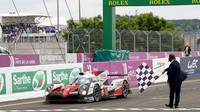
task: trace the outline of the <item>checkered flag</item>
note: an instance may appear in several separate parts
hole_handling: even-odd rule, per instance
[[[150,67],[144,62],[143,62],[136,71],[136,73],[138,84],[139,89],[141,93],[149,86],[157,79],[160,77],[156,75],[155,75]]]

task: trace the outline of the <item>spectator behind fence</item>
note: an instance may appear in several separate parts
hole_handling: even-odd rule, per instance
[[[190,56],[190,53],[191,49],[188,43],[187,42],[184,48],[185,54],[185,56]]]
[[[6,34],[10,34],[12,32],[16,33],[17,32],[22,31],[23,33],[27,32],[28,33],[55,33],[55,27],[53,26],[41,27],[28,25],[20,26],[20,27],[16,25],[12,25],[8,26],[3,26],[3,30]]]

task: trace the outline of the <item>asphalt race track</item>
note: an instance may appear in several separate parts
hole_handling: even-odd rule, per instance
[[[82,111],[88,112],[97,111],[101,112],[105,111],[112,112],[122,112],[135,111],[144,112],[142,111],[158,112],[169,111],[167,112],[176,111],[186,112],[189,111],[199,112],[200,110],[200,79],[194,79],[192,80],[187,80],[182,84],[182,88],[180,105],[178,109],[172,108],[174,109],[167,108],[164,104],[168,103],[168,99],[169,89],[166,83],[154,84],[148,88],[141,95],[139,92],[138,88],[132,88],[133,92],[133,94],[129,95],[128,98],[122,99],[111,98],[102,100],[102,101],[95,103],[85,103],[71,102],[67,102],[50,104],[42,103],[44,102],[43,98],[32,99],[16,101],[0,103],[0,112],[19,112],[17,111],[29,112],[34,111],[32,112],[39,111],[63,111],[68,112],[66,111],[79,112],[84,112]]]

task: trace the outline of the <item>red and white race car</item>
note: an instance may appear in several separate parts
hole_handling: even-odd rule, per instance
[[[109,75],[108,71],[99,71],[95,72],[82,72],[70,82],[70,85],[66,85],[64,88],[64,84],[60,83],[48,84],[45,90],[45,101],[49,103],[53,101],[69,101],[73,100],[80,101],[90,101],[88,102],[95,101],[99,101],[103,98],[116,96],[118,98],[125,98],[131,93],[128,79],[130,79],[130,75],[129,74],[123,75],[116,74],[114,75]],[[122,79],[116,79],[112,80],[110,84],[108,82],[108,77],[116,77],[118,76],[124,76],[124,78]]]

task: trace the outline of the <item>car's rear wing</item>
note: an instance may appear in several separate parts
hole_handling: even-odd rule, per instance
[[[101,82],[103,82],[104,85],[108,84],[108,79],[117,79],[115,78],[120,79],[124,79],[128,81],[129,82],[131,82],[131,79],[132,71],[129,71],[128,74],[109,74],[108,70],[104,70],[106,71],[94,71],[91,73],[98,77]]]
[[[92,71],[92,75],[93,74],[96,76],[103,74],[107,74],[107,76],[126,76],[131,75],[131,71],[128,72],[128,74],[108,74],[110,73],[106,70],[104,71]]]
[[[109,76],[128,76],[128,74],[108,74],[110,75],[106,75]]]

